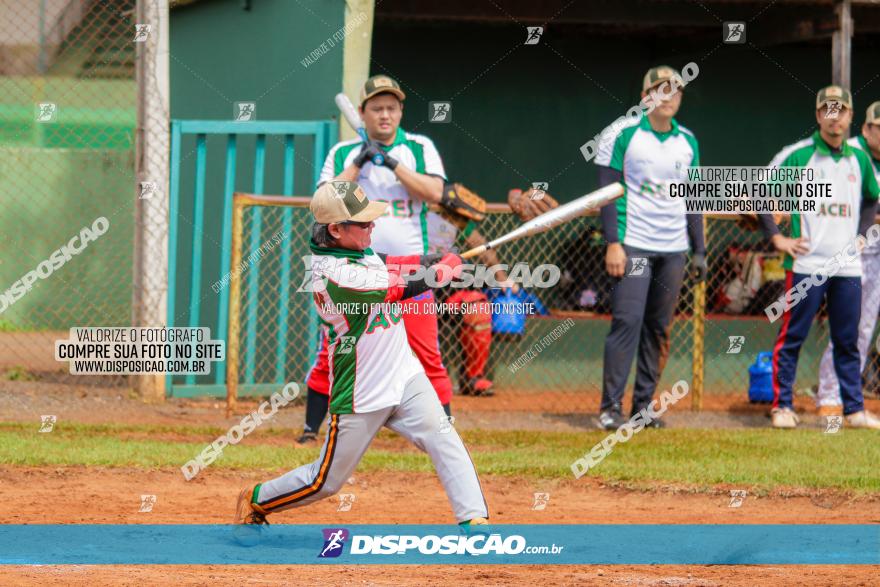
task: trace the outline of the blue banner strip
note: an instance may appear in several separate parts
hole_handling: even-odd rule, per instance
[[[480,527],[482,531],[465,533],[458,525],[273,525],[263,530],[225,525],[0,525],[0,564],[381,564],[655,564],[702,565],[833,564],[837,565],[880,564],[880,526],[872,525],[495,525]]]

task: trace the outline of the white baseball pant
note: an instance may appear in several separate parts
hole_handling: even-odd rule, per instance
[[[299,467],[260,486],[255,501],[262,511],[269,513],[302,506],[336,494],[353,473],[372,440],[384,425],[406,438],[430,456],[458,523],[482,517],[488,519],[488,510],[473,462],[457,432],[450,424],[433,387],[423,371],[407,382],[400,404],[372,412],[351,414],[331,414],[325,443],[317,461]],[[417,496],[413,496],[414,503],[402,506],[403,510],[417,506]]]

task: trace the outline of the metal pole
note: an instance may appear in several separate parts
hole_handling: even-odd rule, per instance
[[[851,0],[836,0],[834,9],[838,20],[837,27],[832,36],[832,82],[837,85],[849,90],[851,83],[851,41],[853,33],[853,23],[851,15]]]
[[[692,386],[692,411],[701,411],[703,406],[704,376],[705,336],[706,281],[695,284],[693,296],[694,296],[693,329]],[[703,218],[704,234],[707,251],[709,247],[709,238],[705,218]]]
[[[346,36],[343,49],[343,70],[342,91],[348,96],[353,98],[357,96],[364,81],[370,76],[370,61],[376,0],[346,0],[344,14],[345,26],[352,29],[352,33]],[[330,137],[331,145],[338,140],[346,140],[358,137],[356,133],[348,124],[342,124],[336,129],[337,133]]]
[[[38,71],[40,75],[44,75],[47,69],[46,46],[47,41],[45,28],[46,10],[46,0],[40,0],[39,9],[39,25],[39,43],[38,66]]]
[[[170,120],[169,99],[169,27],[168,0],[138,0],[136,8],[136,24],[149,24],[151,29],[145,41],[136,43],[136,77],[138,90],[137,121],[135,144],[135,226],[133,263],[132,326],[164,327],[167,323],[168,263],[168,217]],[[134,376],[132,384],[145,401],[160,402],[165,399],[165,374]],[[143,183],[154,183],[155,189],[147,194],[140,193]],[[133,26],[129,35],[134,43],[135,31]]]
[[[229,322],[226,349],[227,418],[231,415],[237,403],[237,392],[239,376],[239,356],[241,293],[241,273],[240,268],[242,257],[243,212],[246,205],[245,199],[235,195],[233,199],[231,247],[229,309],[228,318]]]

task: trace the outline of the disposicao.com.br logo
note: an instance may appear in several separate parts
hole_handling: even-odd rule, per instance
[[[324,541],[322,549],[318,556],[320,558],[334,558],[339,556],[343,551],[345,542],[349,535],[349,530],[342,528],[322,529]]]
[[[545,546],[528,546],[524,537],[520,535],[512,535],[504,537],[496,533],[488,534],[478,533],[469,535],[460,534],[419,536],[415,535],[351,535],[349,554],[354,555],[402,555],[411,554],[434,555],[477,555],[560,554],[564,547],[555,545]],[[349,533],[347,529],[324,529],[323,545],[319,558],[338,557],[342,552]]]

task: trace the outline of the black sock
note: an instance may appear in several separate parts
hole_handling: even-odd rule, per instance
[[[451,405],[452,404],[448,403],[446,404],[442,404],[442,406],[447,417],[451,417]]]
[[[304,432],[318,433],[321,425],[327,414],[329,403],[329,396],[318,392],[308,387],[306,410]]]

